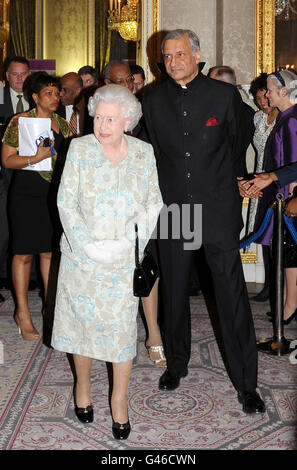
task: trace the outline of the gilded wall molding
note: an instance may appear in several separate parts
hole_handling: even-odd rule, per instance
[[[95,10],[95,0],[87,0],[85,8],[86,8],[85,16],[86,26],[86,36],[87,34],[86,43],[87,49],[86,53],[87,59],[87,64],[91,66],[95,67]]]
[[[0,0],[0,60],[0,71],[2,76],[3,70],[3,63],[6,58],[8,54],[9,33],[10,27],[9,18],[10,0]]]
[[[154,80],[154,74],[152,69],[152,65],[159,60],[160,54],[160,40],[157,34],[160,28],[160,0],[141,0],[141,32],[139,36],[139,41],[137,49],[137,63],[142,66],[145,72],[147,83],[149,83]],[[154,39],[152,44],[151,40],[152,36]]]
[[[255,76],[258,76],[261,72],[272,73],[275,69],[275,13],[274,15],[275,7],[275,0],[255,0],[255,22],[256,26],[255,31]]]

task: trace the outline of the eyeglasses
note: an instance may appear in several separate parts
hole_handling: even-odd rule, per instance
[[[134,76],[132,75],[124,79],[118,80],[113,80],[109,78],[108,81],[114,84],[121,85],[121,86],[125,86],[127,83],[128,85],[134,82]]]

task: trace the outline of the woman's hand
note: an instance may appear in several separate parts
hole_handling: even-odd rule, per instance
[[[238,183],[239,189],[241,196],[251,198],[257,198],[263,196],[262,190],[277,180],[277,176],[273,173],[259,173],[261,174],[256,174],[254,178],[249,180],[245,180],[242,178],[238,178]]]
[[[31,162],[33,163],[37,163],[45,159],[50,158],[53,156],[51,150],[49,146],[44,147],[44,141],[41,141],[41,142],[38,147],[37,150],[35,157],[33,157],[34,159],[35,160]],[[54,140],[51,141],[51,145],[53,148],[54,142]]]
[[[249,181],[250,185],[250,187],[247,191],[248,195],[250,196],[247,197],[258,197],[258,195],[262,190],[263,189],[267,187],[274,182],[277,181],[277,176],[273,173],[263,173],[259,174],[256,174],[254,179],[253,179]]]
[[[286,205],[285,210],[285,214],[289,217],[296,217],[297,215],[297,198],[292,198]]]

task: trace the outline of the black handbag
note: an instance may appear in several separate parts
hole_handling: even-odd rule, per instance
[[[135,223],[135,267],[133,279],[133,292],[134,296],[139,297],[148,297],[158,276],[158,267],[150,251],[145,250],[143,259],[140,264],[139,259],[139,250],[138,227]]]

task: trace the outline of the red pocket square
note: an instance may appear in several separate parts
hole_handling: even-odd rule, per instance
[[[212,116],[207,120],[206,125],[208,127],[213,126],[217,126],[219,124],[217,118],[214,116]]]

